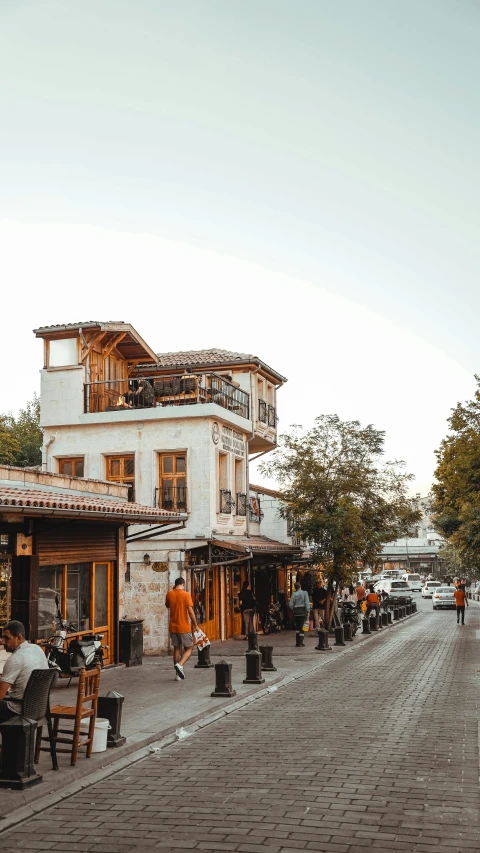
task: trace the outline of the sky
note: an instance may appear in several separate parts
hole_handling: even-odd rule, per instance
[[[255,353],[290,379],[278,396],[281,430],[296,422],[310,427],[316,414],[334,413],[385,429],[387,457],[403,459],[416,478],[412,491],[428,492],[435,463],[434,451],[445,434],[450,408],[474,394],[480,304],[478,218],[480,129],[478,40],[480,5],[471,0],[344,0],[335,4],[321,0],[135,0],[0,0],[0,279],[3,308],[0,411],[16,411],[38,388],[42,354],[30,330],[41,325],[93,319],[130,321],[156,351],[218,347]]]

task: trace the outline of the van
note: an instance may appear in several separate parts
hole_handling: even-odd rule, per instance
[[[411,573],[406,573],[402,575],[402,580],[407,581],[412,591],[421,591],[423,587],[423,583],[422,579],[419,574]]]

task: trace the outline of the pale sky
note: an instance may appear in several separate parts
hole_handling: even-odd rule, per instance
[[[0,268],[3,312],[0,411],[17,410],[37,388],[42,351],[30,332],[37,325],[93,319],[120,319],[132,323],[155,350],[222,347],[255,353],[290,378],[278,399],[282,430],[294,422],[310,426],[316,414],[332,412],[386,429],[388,456],[402,458],[417,478],[413,491],[428,492],[434,466],[434,451],[445,432],[450,407],[474,394],[480,305],[478,219],[480,127],[478,99],[480,4],[466,0],[265,0],[82,0],[0,0]]]

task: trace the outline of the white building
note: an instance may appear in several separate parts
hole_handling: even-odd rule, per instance
[[[181,513],[181,523],[155,534],[140,526],[130,528],[127,540],[127,568],[119,615],[144,618],[145,651],[156,653],[168,648],[168,628],[163,596],[178,574],[185,574],[193,595],[198,617],[210,637],[226,638],[241,631],[238,597],[242,583],[254,566],[269,559],[276,571],[263,574],[257,585],[266,587],[294,549],[284,542],[256,543],[250,535],[248,504],[248,456],[274,448],[276,441],[277,412],[276,393],[286,379],[256,356],[218,349],[156,354],[129,324],[117,322],[90,322],[39,328],[34,333],[45,341],[44,367],[41,373],[41,424],[44,430],[43,463],[47,471],[128,484],[132,498],[143,504]]]
[[[422,518],[418,523],[416,529],[411,531],[412,535],[384,544],[381,556],[382,567],[388,569],[394,568],[415,573],[441,575],[445,568],[440,552],[444,541],[433,526],[430,510],[431,497],[422,498],[418,493],[417,498],[417,505],[422,513]]]

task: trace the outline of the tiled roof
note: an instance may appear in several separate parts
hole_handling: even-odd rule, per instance
[[[250,550],[254,553],[263,552],[273,553],[284,552],[293,552],[300,553],[301,548],[285,543],[270,539],[264,536],[251,537],[241,536],[231,536],[221,540],[215,538],[215,542],[220,545],[229,546],[234,548],[240,546],[241,549]]]
[[[158,362],[158,366],[169,367],[177,367],[196,365],[210,365],[214,364],[225,365],[230,365],[236,361],[242,363],[255,360],[258,361],[258,357],[250,354],[224,350],[224,349],[213,348],[196,351],[167,352],[157,354]]]
[[[99,517],[109,516],[123,521],[152,523],[179,519],[181,513],[171,512],[135,503],[93,496],[75,495],[30,489],[0,486],[0,513],[3,507],[18,508],[25,511],[34,510],[36,514],[44,508],[49,515],[53,509],[53,514],[80,515],[84,517],[94,516]]]
[[[56,329],[70,329],[83,328],[93,326],[100,326],[111,323],[116,324],[121,324],[126,325],[123,320],[95,321],[89,320],[91,321],[82,321],[74,323],[58,324],[49,325],[44,327],[40,327],[34,330],[36,332],[44,332]]]
[[[270,496],[276,498],[281,499],[282,495],[279,491],[267,487],[255,485],[251,483],[249,487],[250,492],[253,492]]]

